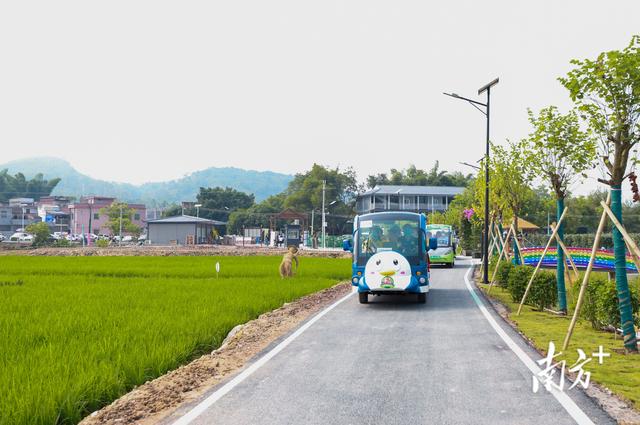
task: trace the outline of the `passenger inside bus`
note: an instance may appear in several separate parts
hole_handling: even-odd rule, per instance
[[[383,229],[379,226],[373,226],[371,229],[369,234],[363,241],[362,251],[368,253],[376,253],[378,248],[378,247],[382,246]]]
[[[417,230],[416,226],[408,223],[403,226],[402,231],[401,246],[402,252],[404,256],[414,256],[418,255],[418,237]]]
[[[390,227],[389,232],[388,239],[384,246],[393,250],[399,252],[401,248],[401,243],[402,233],[399,225],[394,225]]]

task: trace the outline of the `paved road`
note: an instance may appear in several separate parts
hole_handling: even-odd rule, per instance
[[[506,344],[479,309],[463,281],[470,262],[460,260],[454,269],[436,269],[432,271],[432,288],[426,305],[420,305],[401,297],[377,297],[368,305],[358,305],[357,296],[352,296],[322,317],[271,359],[210,406],[190,423],[197,424],[531,424],[572,424],[576,422],[558,400],[543,388],[536,394],[532,393],[532,373]],[[575,387],[566,393],[595,424],[616,423]],[[530,358],[536,360],[540,357],[489,308],[490,313],[503,329]],[[188,412],[194,405],[182,408],[182,413]]]

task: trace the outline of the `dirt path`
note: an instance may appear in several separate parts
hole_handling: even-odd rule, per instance
[[[111,424],[154,424],[170,414],[183,403],[195,400],[208,389],[230,376],[240,369],[251,359],[280,337],[294,329],[303,321],[350,292],[352,287],[348,281],[322,291],[301,298],[271,312],[263,314],[256,319],[233,329],[221,347],[210,354],[205,355],[178,369],[154,380],[144,384],[115,401],[110,405],[92,414],[80,423],[84,425]]]
[[[286,252],[286,248],[276,248],[257,246],[237,246],[215,245],[181,246],[135,246],[131,246],[100,248],[95,246],[87,247],[53,248],[54,247],[11,249],[0,247],[0,255],[48,256],[215,256],[238,256],[261,255],[281,255]],[[302,255],[312,257],[350,258],[351,254],[347,252],[335,250],[321,251],[323,250],[301,249]]]

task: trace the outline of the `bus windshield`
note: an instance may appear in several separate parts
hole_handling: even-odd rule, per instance
[[[369,214],[361,217],[355,237],[354,243],[355,247],[355,255],[358,265],[365,265],[368,259],[377,252],[390,251],[395,251],[401,254],[412,264],[418,265],[424,255],[424,238],[420,230],[419,219],[413,215],[409,216],[405,214]]]
[[[452,247],[452,229],[448,226],[427,226],[427,238],[437,238],[437,247]]]

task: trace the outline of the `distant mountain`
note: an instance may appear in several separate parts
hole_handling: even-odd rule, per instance
[[[200,187],[231,187],[237,190],[255,194],[257,203],[271,195],[282,192],[294,176],[267,171],[262,172],[229,167],[220,168],[214,167],[192,173],[184,177],[170,181],[147,183],[139,185],[106,181],[93,178],[79,172],[65,160],[49,157],[38,157],[12,161],[1,165],[0,170],[8,169],[10,174],[21,172],[29,179],[38,173],[43,173],[45,179],[60,177],[62,180],[54,190],[53,195],[67,195],[79,197],[81,195],[94,195],[111,196],[130,202],[142,202],[150,206],[159,206],[166,203],[194,200]]]

